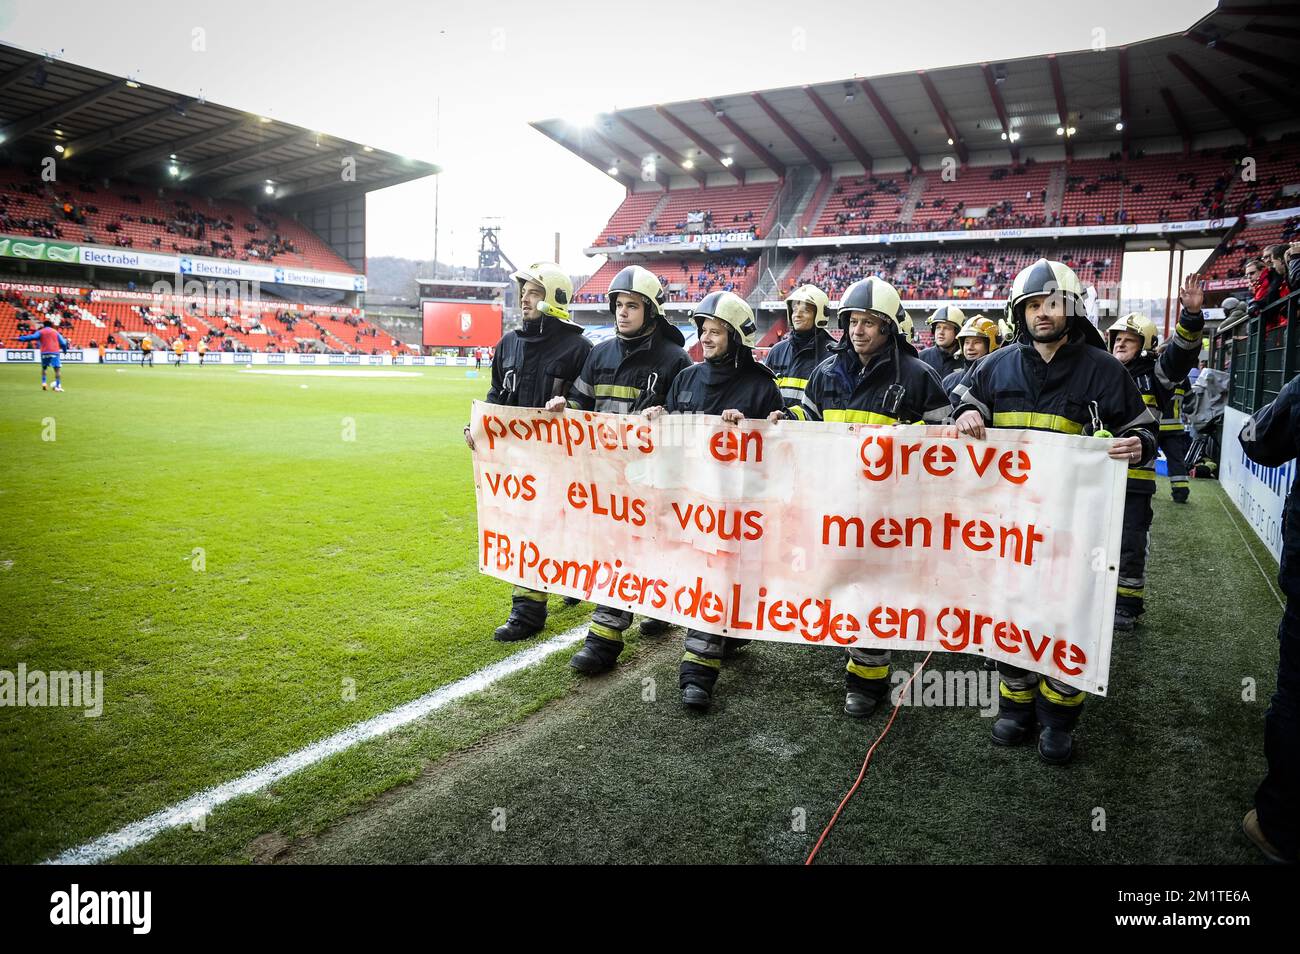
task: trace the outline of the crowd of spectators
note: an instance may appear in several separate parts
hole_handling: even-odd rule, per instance
[[[1097,282],[1114,263],[1111,257],[1090,257],[1064,250],[1017,249],[1003,252],[957,251],[899,252],[894,250],[845,252],[816,259],[800,276],[787,281],[787,292],[797,285],[809,282],[823,289],[831,299],[836,299],[853,282],[874,275],[890,281],[904,299],[1005,299],[1017,272],[1038,257],[1050,257],[1066,261],[1084,282]]]
[[[724,255],[712,258],[691,260],[684,258],[678,260],[675,272],[656,274],[667,296],[667,300],[675,302],[696,301],[713,291],[734,291],[744,295],[748,290],[747,285],[754,262],[744,255]],[[594,292],[580,292],[575,295],[575,303],[603,303],[607,301],[607,291]]]
[[[162,216],[153,210],[136,213],[121,206],[145,208],[143,196],[132,192],[115,192],[116,204],[107,212],[87,198],[98,193],[91,180],[50,183],[38,183],[21,177],[0,184],[0,231],[42,238],[91,243],[109,242],[118,247],[136,248],[138,235],[131,235],[130,225],[143,225],[156,232],[147,242],[147,250],[246,261],[270,261],[286,253],[303,254],[292,238],[282,234],[277,220],[262,206],[251,210],[252,216],[241,224],[245,235],[241,243],[236,237],[241,225],[229,210],[214,215],[201,210],[183,198],[158,199],[155,207],[164,209]]]
[[[1245,266],[1245,276],[1250,296],[1246,306],[1247,315],[1253,317],[1263,312],[1275,303],[1289,296],[1293,291],[1300,290],[1300,241],[1290,241],[1289,244],[1274,244],[1266,247],[1258,258],[1248,259]],[[1276,309],[1266,317],[1266,329],[1271,330],[1286,324],[1287,319],[1283,309]],[[1294,228],[1288,237],[1295,239]]]

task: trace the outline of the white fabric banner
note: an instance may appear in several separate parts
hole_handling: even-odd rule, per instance
[[[665,415],[650,423],[640,416],[516,409],[475,402],[472,414],[480,571],[524,587],[577,597],[717,634],[800,643],[977,653],[1048,675],[1097,695],[1107,691],[1126,468],[1107,456],[1108,441],[1044,432],[990,429],[986,442],[950,437],[951,428],[784,421],[727,426],[711,415]]]

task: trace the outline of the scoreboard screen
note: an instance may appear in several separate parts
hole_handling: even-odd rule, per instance
[[[494,347],[502,335],[503,322],[501,305],[495,302],[443,301],[427,301],[422,302],[423,342],[424,346],[445,347]]]

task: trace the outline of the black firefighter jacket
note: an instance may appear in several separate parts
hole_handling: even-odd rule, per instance
[[[1244,425],[1239,438],[1244,453],[1252,461],[1266,467],[1279,467],[1295,459],[1300,451],[1300,378],[1293,378],[1281,391],[1272,403],[1259,410]],[[1287,598],[1300,600],[1300,510],[1296,502],[1296,491],[1293,487],[1287,497],[1283,524],[1282,551],[1278,581]]]
[[[680,331],[665,322],[658,322],[653,332],[636,339],[628,340],[616,336],[594,347],[588,355],[582,369],[567,396],[569,405],[577,409],[613,413],[635,413],[647,407],[663,405],[671,385],[679,373],[693,364],[682,346],[684,340]]]
[[[491,385],[485,400],[489,403],[517,407],[543,407],[553,397],[567,395],[572,384],[578,377],[592,345],[583,335],[580,326],[547,317],[541,320],[539,329],[534,331],[526,321],[523,328],[506,333],[495,348],[491,370]]]
[[[962,353],[959,342],[952,352],[945,351],[937,345],[932,345],[922,350],[918,355],[919,359],[934,369],[938,374],[941,380],[953,372],[961,368],[963,363]]]
[[[775,375],[786,409],[798,417],[802,417],[801,404],[804,390],[813,371],[825,358],[835,344],[835,339],[823,329],[815,328],[809,332],[793,332],[770,350],[764,362]]]
[[[747,418],[764,419],[773,411],[782,410],[783,402],[771,371],[753,360],[751,349],[743,348],[738,355],[716,363],[707,360],[689,367],[678,374],[673,383],[664,406],[668,413],[717,415],[728,409],[737,409]]]
[[[1186,390],[1187,373],[1197,362],[1201,348],[1204,319],[1201,313],[1192,314],[1183,310],[1169,344],[1159,355],[1142,352],[1125,365],[1145,404],[1160,423],[1160,430],[1183,431],[1180,418],[1182,397]],[[1127,489],[1129,493],[1154,494],[1156,474],[1153,461],[1142,466],[1129,468]]]
[[[865,366],[850,346],[837,351],[814,370],[804,394],[802,408],[806,419],[887,425],[920,423],[935,424],[951,419],[952,407],[934,370],[915,356],[914,349],[895,338],[893,342],[875,354]]]
[[[1151,465],[1157,451],[1157,420],[1143,402],[1140,393],[1122,364],[1103,348],[1088,343],[1082,332],[1075,330],[1048,363],[1030,342],[1018,342],[1002,347],[975,364],[954,390],[957,417],[969,410],[977,410],[989,426],[1049,431],[1089,436],[1096,430],[1107,430],[1116,437],[1136,436],[1141,439],[1143,454],[1138,466]]]

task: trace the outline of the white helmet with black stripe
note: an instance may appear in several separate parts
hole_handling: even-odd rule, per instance
[[[647,316],[664,317],[664,304],[666,296],[659,280],[649,269],[633,264],[625,267],[619,271],[610,284],[607,293],[608,307],[611,314],[615,313],[617,294],[622,293],[634,293],[644,300],[647,308]]]
[[[794,305],[799,302],[806,302],[812,304],[815,310],[815,328],[825,328],[829,323],[829,296],[814,284],[804,284],[793,291],[787,296],[784,303],[786,311],[787,321],[793,322]]]
[[[1087,343],[1105,349],[1105,342],[1098,330],[1087,317],[1083,286],[1074,272],[1065,263],[1044,259],[1040,259],[1021,271],[1015,278],[1006,308],[1006,314],[1017,338],[1030,339],[1024,320],[1024,305],[1032,298],[1040,296],[1046,297],[1059,294],[1062,298],[1067,321],[1062,336],[1076,330],[1080,331]]]
[[[722,291],[709,293],[694,308],[691,316],[698,330],[702,331],[704,320],[711,318],[721,321],[729,327],[735,340],[744,347],[752,349],[757,343],[757,326],[752,309],[744,299],[732,292]]]

